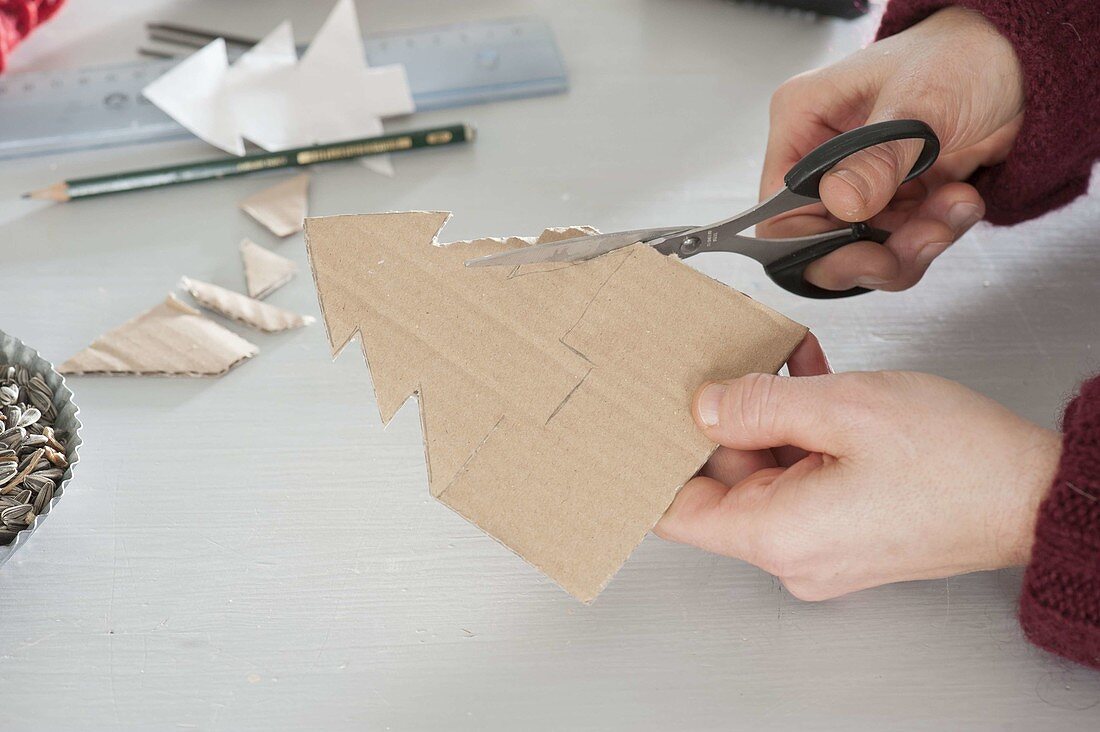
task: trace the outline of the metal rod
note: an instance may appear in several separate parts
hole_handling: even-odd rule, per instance
[[[227,44],[250,47],[258,43],[260,39],[243,36],[218,32],[175,23],[157,22],[146,23],[146,28],[150,33],[150,37],[156,38],[153,34],[161,31],[204,41],[200,46],[218,38],[223,38]]]

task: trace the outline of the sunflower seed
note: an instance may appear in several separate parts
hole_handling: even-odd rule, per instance
[[[28,397],[30,402],[48,416],[54,411],[53,402],[53,395],[52,391],[41,376],[37,374],[30,378],[28,385]]]
[[[11,478],[10,480],[0,491],[9,492],[20,485],[26,476],[31,473],[42,458],[45,452],[48,448],[39,448],[31,455],[26,458],[20,465],[18,474]]]
[[[38,393],[47,397],[47,398],[52,397],[52,391],[42,376],[36,373],[29,381],[28,384],[30,391]]]
[[[34,511],[37,515],[43,513],[45,508],[50,502],[54,496],[55,490],[54,486],[52,483],[48,486],[39,492],[33,504]]]
[[[10,427],[0,434],[0,446],[13,449],[17,448],[23,441],[26,437],[26,430],[19,427]]]
[[[53,428],[48,426],[43,429],[43,434],[47,439],[47,444],[54,449],[63,452],[64,448],[63,444],[58,440],[58,436]]]
[[[49,440],[44,434],[34,434],[29,436],[23,441],[22,449],[37,447],[43,445],[48,444]]]
[[[27,427],[37,422],[43,414],[36,407],[28,407],[22,411],[20,418],[14,423],[19,427]]]
[[[68,463],[64,455],[50,447],[41,448],[45,451],[45,455],[49,462],[58,467],[62,468],[67,467]]]
[[[43,377],[23,366],[0,365],[0,545],[8,544],[42,512],[47,511],[69,464],[65,454],[66,436],[54,430],[54,421],[59,414],[54,402],[54,392]]]
[[[25,478],[23,483],[24,487],[37,492],[44,490],[48,486],[54,486],[54,481],[50,478],[44,477],[39,473],[33,473]]]
[[[33,512],[33,507],[28,504],[17,505],[0,511],[0,521],[7,525],[11,525],[17,522],[25,524],[30,522],[25,518]],[[30,519],[33,520],[33,514]]]

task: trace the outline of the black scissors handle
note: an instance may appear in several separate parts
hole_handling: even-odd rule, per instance
[[[937,159],[940,148],[938,137],[928,125],[918,120],[893,120],[873,124],[851,130],[824,143],[810,152],[791,168],[785,176],[786,187],[792,192],[801,196],[820,200],[819,185],[823,176],[838,163],[857,152],[882,143],[905,139],[920,139],[925,142],[917,160],[903,182],[915,178],[928,169]],[[860,241],[872,241],[883,245],[891,234],[887,231],[871,227],[865,223],[855,223],[834,238],[816,244],[782,258],[765,266],[766,273],[776,284],[793,293],[814,299],[834,299],[848,297],[869,292],[866,288],[857,287],[842,291],[827,290],[807,282],[804,278],[805,269],[814,261],[846,245]]]
[[[833,237],[794,252],[764,266],[765,271],[771,280],[787,291],[804,297],[818,299],[833,299],[844,298],[868,292],[867,288],[857,287],[842,291],[829,290],[815,285],[804,279],[805,269],[813,262],[846,245],[861,241],[872,241],[883,245],[891,232],[871,227],[864,223],[855,223]]]
[[[937,159],[940,149],[940,143],[934,131],[924,122],[917,120],[889,120],[853,129],[825,142],[806,155],[787,172],[784,179],[787,188],[798,195],[820,200],[819,185],[821,179],[827,172],[844,159],[860,151],[884,143],[906,139],[920,139],[925,142],[916,162],[902,182],[910,180],[926,171]]]

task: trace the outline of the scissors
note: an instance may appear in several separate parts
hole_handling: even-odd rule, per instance
[[[747,256],[760,263],[771,280],[787,291],[810,298],[827,299],[848,297],[869,291],[859,287],[837,292],[818,287],[803,279],[807,265],[842,247],[861,240],[884,244],[890,233],[861,222],[823,233],[791,238],[756,238],[740,234],[746,229],[773,217],[820,201],[819,184],[823,175],[838,163],[854,153],[879,144],[902,139],[919,139],[924,141],[923,149],[904,181],[917,177],[933,164],[940,150],[939,140],[931,128],[919,120],[893,120],[871,124],[848,131],[820,145],[805,156],[786,173],[784,187],[767,200],[736,216],[702,227],[682,226],[633,230],[588,236],[507,251],[467,260],[466,267],[509,266],[549,262],[582,261],[637,243],[650,245],[663,254],[677,256],[682,259],[708,252],[727,252]]]

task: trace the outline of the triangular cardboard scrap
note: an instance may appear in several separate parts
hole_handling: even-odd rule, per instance
[[[251,298],[261,299],[291,280],[297,271],[297,265],[291,260],[275,253],[245,238],[240,242],[240,252],[244,269],[248,293]]]
[[[302,173],[271,187],[262,190],[240,201],[239,207],[278,237],[284,238],[302,230],[303,221],[307,214],[307,205],[310,177],[309,173]]]
[[[680,488],[715,450],[693,423],[688,407],[694,390],[706,380],[777,370],[806,333],[804,328],[739,293],[646,246],[637,245],[582,263],[560,263],[520,268],[465,268],[466,259],[530,244],[529,239],[484,239],[434,247],[435,237],[450,215],[443,212],[411,212],[306,219],[306,244],[334,356],[358,333],[368,361],[382,418],[387,422],[410,395],[419,394],[431,493],[506,545],[583,601],[592,601],[666,509]],[[549,229],[538,241],[549,241],[592,233],[591,229]]]
[[[60,366],[59,371],[66,375],[89,374],[181,376],[217,376],[225,373],[238,364],[259,353],[257,347],[206,317],[170,294],[164,302],[95,340],[90,346],[75,355]]]
[[[244,295],[213,284],[183,277],[179,284],[202,306],[238,322],[268,333],[282,331],[305,326],[315,322],[312,316],[298,314],[282,308],[250,298]]]

